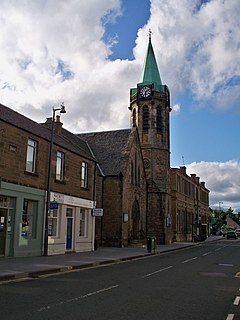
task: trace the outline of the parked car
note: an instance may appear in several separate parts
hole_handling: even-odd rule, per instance
[[[235,231],[238,237],[240,237],[240,229],[236,229]]]
[[[232,239],[230,238],[234,239],[237,239],[238,238],[237,234],[235,230],[231,230],[227,231],[227,239]]]
[[[225,227],[223,228],[222,226],[220,233],[221,236],[222,234],[224,238],[225,237],[227,233],[227,229]]]

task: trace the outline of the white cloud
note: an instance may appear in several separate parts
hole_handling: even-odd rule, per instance
[[[201,178],[199,179],[205,182],[207,187],[210,191],[210,206],[218,207],[220,202],[224,203],[220,205],[226,209],[231,207],[240,211],[240,183],[239,185],[240,177],[240,163],[235,160],[231,160],[226,162],[194,162],[190,164],[186,165],[188,174],[194,173]]]
[[[168,84],[172,91],[173,98],[178,90],[191,90],[197,100],[203,100],[207,106],[207,101],[210,100],[217,109],[222,89],[226,94],[231,93],[231,102],[228,102],[228,108],[235,106],[239,108],[239,104],[234,103],[239,99],[240,67],[240,8],[238,0],[225,1],[219,0],[212,0],[200,6],[200,1],[196,0],[184,0],[180,1],[174,0],[152,0],[152,13],[148,25],[143,28],[144,33],[150,26],[153,32],[153,42],[158,58],[163,80]],[[142,45],[135,50],[143,50]],[[141,37],[143,32],[138,32]],[[239,90],[234,90],[235,86]]]
[[[118,123],[115,118],[115,109],[123,104],[123,98],[127,96],[129,88],[123,88],[120,96],[118,81],[120,77],[126,76],[126,72],[132,67],[122,61],[109,62],[107,58],[110,52],[110,47],[101,40],[104,33],[104,23],[109,20],[114,20],[114,16],[121,14],[119,0],[93,1],[82,2],[57,0],[47,1],[1,1],[0,22],[0,58],[1,62],[0,75],[0,102],[5,104],[25,114],[38,121],[41,114],[41,122],[51,113],[51,106],[65,101],[68,112],[64,122],[67,127],[79,130],[106,128],[112,123]],[[59,69],[59,60],[71,76],[68,80],[64,79]],[[81,127],[74,127],[80,122]],[[119,121],[121,126],[121,118],[118,114]]]
[[[229,108],[239,100],[239,70],[240,66],[239,41],[239,0],[224,1],[220,0],[212,0],[199,8],[199,0],[151,0],[151,15],[147,25],[139,30],[134,51],[135,61],[121,60],[111,61],[107,59],[111,51],[111,44],[104,43],[102,39],[107,23],[122,14],[120,0],[91,0],[83,3],[82,1],[44,0],[35,1],[31,0],[1,0],[0,21],[0,102],[21,112],[37,121],[43,121],[51,112],[50,107],[64,101],[68,111],[64,119],[65,127],[79,131],[129,127],[129,112],[127,108],[129,101],[129,88],[135,86],[139,78],[147,45],[147,32],[150,27],[154,33],[152,39],[163,82],[168,84],[171,91],[172,101],[177,107],[176,94],[183,89],[191,90],[197,99],[210,99],[212,103],[216,102],[221,109]],[[58,68],[60,61],[72,76],[65,80]],[[233,104],[229,103],[229,95]]]
[[[113,21],[117,16],[122,14],[120,0],[91,0],[87,1],[61,0],[0,0],[0,103],[17,110],[36,121],[42,122],[51,115],[51,108],[64,101],[68,112],[64,117],[64,126],[71,131],[76,132],[124,128],[129,127],[129,89],[135,86],[139,79],[147,45],[147,34],[150,27],[153,33],[152,40],[162,79],[170,88],[174,113],[180,111],[180,105],[176,99],[177,93],[186,90],[207,106],[210,100],[212,105],[223,110],[239,105],[240,43],[240,11],[239,0],[224,1],[220,0],[211,0],[200,6],[200,0],[151,0],[151,13],[148,23],[138,33],[134,50],[135,61],[123,60],[110,61],[111,45],[103,42],[102,38],[108,21]],[[201,177],[211,191],[211,203],[222,202],[240,207],[239,200],[239,163],[234,160],[224,163],[193,163],[187,166]],[[59,69],[59,61],[71,76],[65,79]]]
[[[175,104],[172,108],[172,113],[170,113],[175,115],[179,113],[180,113],[181,108],[180,104]]]

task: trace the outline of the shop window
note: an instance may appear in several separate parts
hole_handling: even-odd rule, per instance
[[[36,233],[37,213],[37,203],[36,201],[28,200],[25,199],[23,204],[22,223],[22,236],[25,237],[30,237],[34,238],[36,237]]]
[[[57,237],[58,235],[58,220],[59,222],[58,215],[58,209],[53,209],[55,210],[50,210],[48,217],[48,235],[50,236]]]
[[[73,209],[71,208],[67,208],[66,211],[66,217],[69,218],[73,218]]]
[[[86,162],[82,161],[81,172],[81,187],[86,188],[87,188],[88,180],[88,164]]]
[[[80,210],[80,215],[79,232],[79,236],[82,237],[86,237],[87,235],[87,210],[82,208]]]
[[[29,139],[28,140],[27,152],[26,165],[26,171],[31,173],[35,173],[36,169],[36,158],[37,142],[33,140]]]
[[[65,156],[63,152],[57,151],[57,155],[56,170],[56,180],[61,181],[63,181],[64,175],[64,162]]]

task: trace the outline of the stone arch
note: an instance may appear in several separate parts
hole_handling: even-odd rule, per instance
[[[140,223],[140,213],[139,204],[137,200],[135,199],[132,206],[132,238],[133,240],[137,240],[139,239]]]

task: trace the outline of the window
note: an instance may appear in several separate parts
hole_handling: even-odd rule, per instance
[[[142,116],[143,122],[143,132],[147,132],[149,128],[149,113],[148,106],[144,105],[146,106],[143,106]]]
[[[132,115],[133,119],[132,117],[133,127],[136,127],[136,109],[134,109],[133,112],[133,117]]]
[[[29,139],[28,140],[27,152],[26,167],[26,171],[29,172],[34,173],[36,169],[36,154],[37,142],[33,140]]]
[[[52,209],[54,210],[50,210],[48,217],[48,235],[50,236],[57,237],[58,235],[58,210],[56,209]]]
[[[83,161],[82,163],[81,172],[81,187],[86,188],[87,188],[88,178],[87,180],[88,176],[88,167],[87,163]]]
[[[36,237],[36,233],[37,213],[37,202],[35,201],[27,200],[25,199],[23,204],[22,223],[22,236],[25,237],[31,237],[35,238]]]
[[[137,164],[137,156],[135,153],[134,166],[134,178],[135,176],[134,185],[137,186],[138,184],[138,179]]]
[[[80,210],[80,217],[79,232],[79,236],[82,237],[86,237],[87,235],[87,210],[82,208]]]
[[[131,184],[134,184],[134,168],[133,159],[131,162]]]
[[[63,152],[58,151],[57,154],[56,171],[56,180],[63,181],[64,176],[63,172],[64,174],[64,160],[65,156]]]
[[[140,171],[140,166],[138,166],[138,185],[140,188],[140,182],[141,178]]]
[[[156,122],[157,132],[160,133],[161,133],[162,125],[162,119],[161,112],[161,108],[162,107],[158,106],[156,112],[157,110],[156,115]]]
[[[73,209],[68,207],[67,209],[66,207],[66,217],[71,218],[73,218]]]

